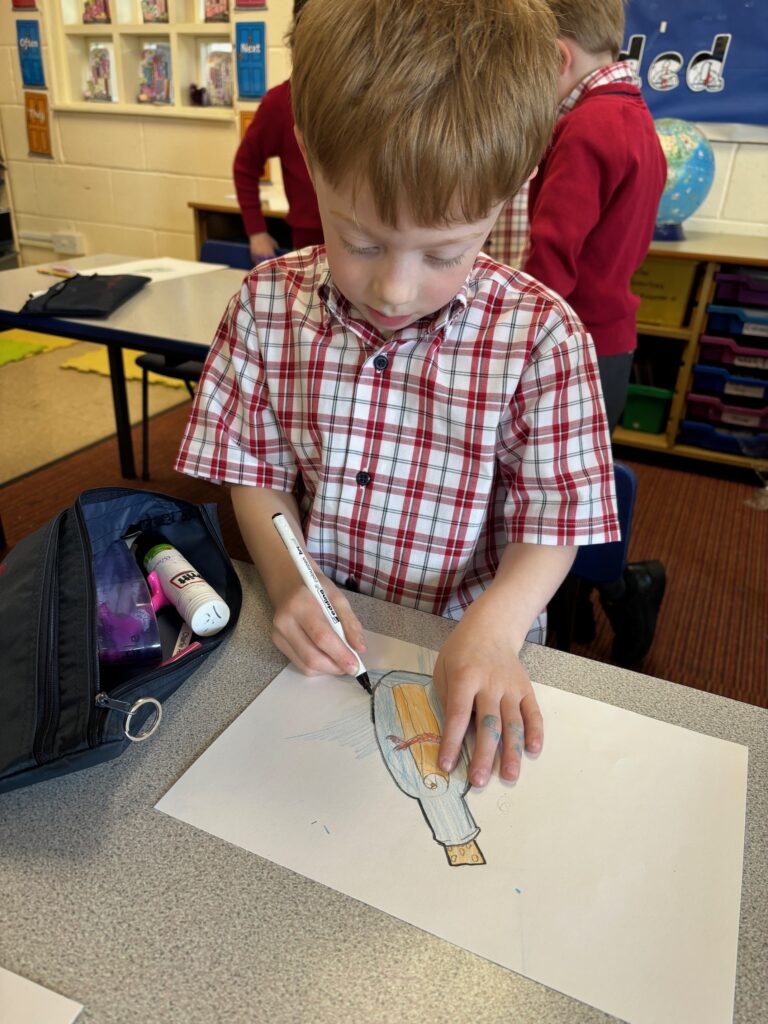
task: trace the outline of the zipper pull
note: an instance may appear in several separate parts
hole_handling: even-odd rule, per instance
[[[132,742],[141,742],[147,739],[156,731],[162,716],[162,706],[155,698],[147,697],[139,698],[131,704],[127,702],[111,698],[104,692],[99,692],[95,698],[95,705],[102,709],[115,711],[126,716],[123,728],[126,738]],[[149,713],[139,731],[135,734],[130,731],[133,718],[145,705],[150,705]]]

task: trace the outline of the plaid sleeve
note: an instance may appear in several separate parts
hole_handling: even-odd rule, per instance
[[[285,491],[293,490],[297,474],[292,450],[286,441],[272,407],[257,330],[254,323],[248,278],[239,294],[234,296],[218,328],[201,377],[175,466],[179,472],[217,482],[251,485]]]
[[[501,471],[507,487],[505,522],[508,541],[565,545],[583,545],[619,540],[620,534],[616,505],[612,453],[593,343],[588,333],[566,320],[555,308],[546,319],[501,426]]]

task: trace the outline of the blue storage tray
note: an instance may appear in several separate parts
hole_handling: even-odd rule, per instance
[[[711,333],[726,332],[726,333],[761,337],[768,337],[768,311],[760,309],[745,307],[738,307],[713,304],[706,307],[709,314],[707,332]]]
[[[682,420],[677,443],[755,458],[768,458],[768,432],[757,433],[746,430],[723,430],[706,423]]]
[[[731,403],[752,407],[758,407],[768,403],[768,380],[752,377],[741,376],[730,373],[725,368],[698,364],[694,364],[692,391],[704,394],[725,395]]]

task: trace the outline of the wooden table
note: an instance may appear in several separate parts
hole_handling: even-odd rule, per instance
[[[286,664],[269,639],[270,608],[253,566],[237,563],[245,591],[242,613],[234,635],[166,703],[162,724],[152,739],[104,765],[0,796],[0,965],[86,1005],[81,1024],[421,1024],[427,1021],[484,1024],[605,1024],[608,1015],[480,958],[366,905],[154,810],[154,804]],[[662,720],[749,746],[749,781],[734,1024],[765,1024],[768,994],[768,711],[535,645],[527,645],[522,657],[533,679]],[[354,594],[347,595],[366,628],[437,649],[453,627],[449,621]]]
[[[101,344],[107,347],[122,477],[133,479],[136,475],[122,354],[124,348],[196,359],[204,358],[229,300],[239,287],[244,277],[244,271],[227,269],[160,282],[153,282],[105,319],[82,319],[30,316],[19,311],[31,292],[42,290],[57,282],[57,278],[41,275],[34,266],[0,273],[0,327],[19,328]],[[129,261],[133,258],[112,254],[101,254],[67,261],[67,266],[84,271]]]

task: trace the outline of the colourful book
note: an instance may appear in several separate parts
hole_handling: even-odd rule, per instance
[[[169,19],[168,4],[168,0],[141,0],[141,4],[142,18],[144,23],[168,23]]]
[[[228,0],[204,0],[204,18],[205,22],[229,22],[229,9]]]
[[[137,98],[140,103],[166,104],[172,102],[171,52],[169,43],[146,43],[142,50],[139,70],[140,80]]]
[[[231,50],[211,49],[208,53],[205,72],[206,76],[205,85],[209,105],[223,107],[232,106],[233,102],[232,55]]]
[[[85,99],[89,101],[106,102],[113,102],[116,98],[113,82],[113,69],[114,65],[111,45],[103,43],[93,43],[89,45],[88,58],[88,77],[85,83],[83,93]]]
[[[83,23],[111,23],[111,18],[108,0],[84,0],[83,19]]]

